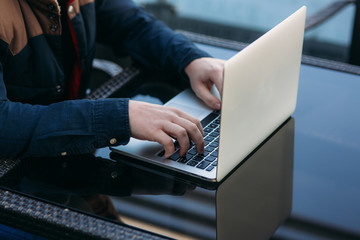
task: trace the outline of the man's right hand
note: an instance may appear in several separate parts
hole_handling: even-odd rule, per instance
[[[133,137],[142,140],[154,141],[159,143],[164,146],[166,159],[174,153],[175,149],[173,139],[177,140],[180,146],[180,155],[183,156],[190,147],[190,140],[195,143],[198,153],[204,153],[204,142],[203,138],[204,134],[200,121],[196,118],[175,108],[141,102],[130,100],[129,103],[129,120],[131,135]]]

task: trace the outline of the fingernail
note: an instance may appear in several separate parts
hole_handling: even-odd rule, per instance
[[[221,106],[221,105],[222,104],[219,103],[215,104],[215,108],[216,110],[220,110]]]

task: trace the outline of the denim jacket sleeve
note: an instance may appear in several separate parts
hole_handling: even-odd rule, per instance
[[[128,99],[105,99],[93,101],[89,100],[84,100],[66,101],[52,104],[48,106],[26,104],[9,101],[6,96],[6,90],[3,79],[3,72],[1,62],[0,64],[0,158],[22,158],[32,156],[52,156],[70,154],[79,154],[88,153],[98,148],[113,145],[125,144],[129,141],[130,135],[128,115]]]
[[[116,52],[120,53],[124,50],[142,64],[151,69],[167,69],[177,72],[183,76],[183,70],[192,60],[202,57],[210,57],[207,53],[199,49],[183,35],[175,33],[161,22],[157,20],[135,4],[130,0],[97,0],[96,5],[98,30],[98,39],[102,42],[111,44]]]

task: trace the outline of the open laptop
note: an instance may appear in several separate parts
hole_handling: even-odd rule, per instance
[[[219,182],[240,163],[284,122],[294,112],[296,104],[305,24],[306,14],[306,7],[304,6],[244,49],[228,60],[225,65],[221,112],[215,112],[210,109],[188,89],[171,99],[166,105],[176,107],[202,120],[204,131],[213,137],[206,140],[211,146],[205,147],[206,155],[199,155],[190,148],[185,158],[178,156],[176,152],[167,160],[163,155],[163,148],[159,143],[139,140],[132,138],[128,144],[124,146],[111,147],[112,151],[118,153],[185,174],[210,182]]]

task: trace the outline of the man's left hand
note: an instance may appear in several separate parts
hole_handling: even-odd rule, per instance
[[[210,58],[200,58],[194,60],[189,64],[185,68],[185,72],[188,76],[190,80],[190,84],[193,90],[197,96],[202,100],[210,107],[214,109],[219,110],[221,106],[221,101],[215,96],[211,92],[214,83],[220,94],[222,94],[223,78],[223,73],[225,61],[220,59]]]

